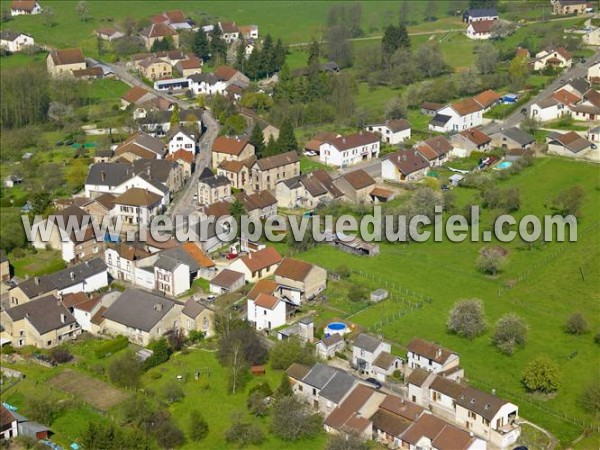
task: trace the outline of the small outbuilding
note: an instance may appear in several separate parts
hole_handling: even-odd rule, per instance
[[[454,174],[448,178],[452,186],[459,186],[460,182],[464,179],[464,176],[460,174]]]
[[[370,300],[373,302],[379,302],[387,298],[388,296],[388,291],[384,289],[377,289],[370,294]]]

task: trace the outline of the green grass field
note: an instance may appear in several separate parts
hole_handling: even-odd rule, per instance
[[[592,337],[600,328],[600,299],[597,288],[600,271],[597,261],[600,251],[598,230],[583,231],[596,224],[600,209],[600,189],[598,168],[592,165],[556,159],[542,159],[521,174],[500,183],[502,187],[520,187],[522,203],[520,214],[529,213],[540,215],[552,213],[551,204],[557,193],[566,187],[579,184],[585,188],[586,194],[583,216],[579,223],[579,243],[552,243],[529,251],[519,243],[506,244],[510,254],[505,269],[496,279],[485,276],[475,271],[475,260],[483,243],[464,243],[382,244],[381,255],[371,259],[348,255],[326,245],[295,256],[333,269],[343,264],[368,275],[361,281],[371,287],[403,287],[432,298],[432,302],[384,325],[380,330],[387,338],[404,345],[413,337],[418,336],[441,343],[459,353],[468,379],[486,389],[495,388],[499,394],[512,398],[519,404],[523,416],[551,430],[564,443],[570,442],[581,433],[581,428],[550,415],[533,405],[539,401],[544,407],[589,424],[595,419],[584,412],[578,403],[583,388],[595,376],[589,369],[590,360],[597,361],[598,351]],[[519,380],[525,365],[538,354],[548,355],[561,365],[563,384],[555,397],[544,400],[526,398]],[[445,324],[449,309],[458,299],[477,298],[484,300],[490,332],[470,342],[446,333]],[[491,331],[497,319],[508,312],[515,312],[526,319],[530,326],[528,345],[511,356],[503,355],[491,345]],[[385,317],[407,308],[394,302],[385,301],[375,307],[370,307],[352,318],[360,325],[371,327]],[[577,337],[566,334],[563,330],[564,323],[573,311],[583,311],[590,325],[590,333]],[[455,191],[460,202],[466,204],[476,192],[460,188]],[[346,307],[336,299],[335,306],[349,313],[357,307],[351,304]],[[521,278],[515,286],[499,295],[506,283]],[[483,216],[482,223],[489,223],[489,217]]]

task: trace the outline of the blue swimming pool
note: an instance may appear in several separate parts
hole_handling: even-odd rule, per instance
[[[510,161],[504,161],[500,163],[496,166],[497,169],[502,170],[506,169],[512,166],[513,163]]]
[[[343,335],[349,332],[347,325],[341,322],[332,322],[327,325],[325,332],[328,335],[338,334]]]

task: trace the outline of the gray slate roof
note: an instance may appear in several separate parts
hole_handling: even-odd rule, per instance
[[[365,334],[360,334],[355,340],[353,344],[356,347],[372,353],[378,348],[381,343],[381,341],[369,335]]]
[[[211,188],[214,188],[228,185],[230,182],[228,178],[222,175],[215,175],[209,168],[205,168],[202,172],[199,177],[199,181],[207,185]]]
[[[441,114],[436,114],[432,119],[430,123],[434,126],[438,126],[443,127],[451,118],[450,116]]]
[[[125,163],[96,163],[91,166],[84,184],[108,186],[117,186],[129,179],[132,175],[132,165]]]
[[[79,283],[92,276],[107,270],[107,267],[102,259],[98,258],[70,267],[50,275],[48,277],[50,281],[58,290],[62,290]]]
[[[585,78],[581,77],[569,81],[568,84],[575,88],[578,91],[583,94],[584,93],[590,88],[590,84]]]
[[[172,272],[179,266],[183,263],[167,255],[161,254],[154,264],[154,266],[165,271]]]
[[[37,331],[42,335],[50,331],[58,329],[76,322],[73,316],[58,298],[50,295],[7,309],[6,312],[13,321],[18,321],[26,318]],[[64,322],[61,318],[64,317]]]
[[[185,304],[184,309],[183,307],[182,313],[189,317],[194,319],[203,311],[207,308],[198,302],[195,301],[191,299],[189,299]]]
[[[338,370],[330,366],[321,363],[317,363],[311,369],[307,375],[303,378],[303,382],[318,389],[323,389],[331,379],[338,371]]]
[[[139,290],[130,288],[125,291],[104,313],[104,318],[133,328],[148,332],[177,304],[174,301]]]
[[[356,378],[347,372],[339,371],[333,377],[320,392],[320,396],[337,404],[342,400],[345,396],[357,383]]]
[[[521,128],[514,127],[503,130],[499,134],[503,134],[507,137],[517,142],[522,145],[526,145],[535,142],[535,138],[531,135],[520,129]]]

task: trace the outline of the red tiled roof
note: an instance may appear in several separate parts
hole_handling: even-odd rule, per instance
[[[456,102],[451,105],[453,109],[457,112],[462,116],[468,115],[478,111],[481,111],[482,109],[481,105],[472,98],[468,98],[461,101]]]
[[[212,147],[212,151],[216,153],[223,153],[233,155],[240,155],[245,147],[249,142],[247,138],[243,138],[243,139],[225,136],[219,136],[214,140]]]
[[[177,35],[177,32],[173,28],[168,25],[164,23],[154,23],[147,27],[140,33],[144,36],[150,38],[172,36]]]
[[[215,266],[214,261],[204,253],[204,251],[193,242],[184,242],[181,247],[188,254],[201,266],[206,268],[210,268]]]
[[[219,80],[226,81],[230,80],[230,79],[238,73],[238,71],[232,67],[228,66],[219,66],[214,70],[214,74]]]
[[[335,139],[327,140],[328,144],[329,143],[337,149],[341,151],[350,149],[375,143],[380,141],[379,136],[373,133],[367,132],[360,132],[353,134],[344,136],[336,137]]]
[[[553,94],[553,97],[560,102],[566,105],[571,105],[579,101],[580,99],[579,97],[571,92],[564,89],[560,89]]]
[[[470,25],[473,29],[475,33],[480,34],[486,34],[491,32],[493,25],[497,22],[494,20],[483,20],[479,21],[474,21],[470,23]]]
[[[290,258],[284,258],[283,260],[275,272],[275,276],[279,276],[293,280],[298,281],[304,281],[311,270],[313,266],[312,264],[302,261]]]
[[[278,284],[271,280],[259,280],[247,294],[247,298],[252,300],[256,299],[258,295],[262,293],[271,295],[278,289]]]
[[[368,173],[361,169],[353,171],[342,176],[355,190],[358,190],[374,185],[375,181]]]
[[[32,12],[35,7],[37,3],[37,1],[33,0],[13,0],[11,6],[12,10],[20,10]]]
[[[479,130],[475,128],[469,128],[471,129],[461,131],[459,134],[464,137],[478,146],[491,142],[491,138],[484,133]]]
[[[267,247],[263,249],[255,252],[252,252],[242,257],[241,259],[248,269],[252,272],[256,272],[262,269],[270,267],[281,262],[282,258],[274,247]]]
[[[486,108],[499,101],[501,97],[498,93],[493,90],[489,89],[478,94],[472,98],[483,107]]]
[[[254,302],[255,306],[258,306],[263,308],[273,310],[280,300],[274,296],[263,293],[259,293]]]
[[[85,58],[81,49],[77,48],[68,48],[70,49],[53,50],[50,54],[53,61],[56,65],[67,65],[81,63],[85,63]]]
[[[182,148],[181,148],[176,151],[170,154],[165,158],[168,160],[174,160],[172,161],[182,160],[186,162],[191,165],[194,161],[194,157],[193,153]]]
[[[117,197],[114,201],[115,204],[133,206],[147,207],[156,205],[161,201],[162,197],[156,193],[140,188],[130,188],[125,192]]]

